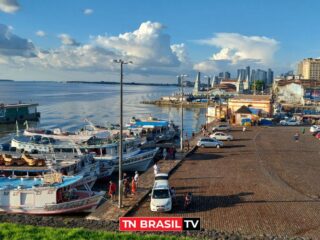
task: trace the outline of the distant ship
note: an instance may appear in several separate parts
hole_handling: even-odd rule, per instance
[[[0,103],[0,124],[7,123],[12,123],[30,121],[38,121],[40,117],[40,113],[38,111],[37,113],[37,108],[38,104],[36,103],[26,104],[28,103],[24,103],[18,102],[20,103],[12,104],[8,104]]]

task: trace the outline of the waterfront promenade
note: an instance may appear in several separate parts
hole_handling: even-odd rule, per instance
[[[293,135],[301,129],[297,127],[252,127],[244,134],[239,127],[230,132],[235,137],[235,141],[227,142],[225,148],[217,149],[210,148],[198,149],[195,153],[186,159],[170,178],[170,184],[177,189],[177,202],[172,213],[155,213],[150,211],[148,197],[143,203],[131,216],[168,216],[201,217],[202,228],[223,231],[238,231],[245,234],[263,234],[287,236],[303,236],[317,239],[320,235],[320,180],[319,141],[310,135],[307,130],[298,143],[293,140]],[[194,196],[192,205],[190,210],[186,211],[182,209],[183,197],[186,192],[192,192]]]

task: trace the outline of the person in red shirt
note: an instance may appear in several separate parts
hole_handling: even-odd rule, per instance
[[[110,198],[113,200],[111,201],[116,201],[116,184],[111,181],[109,183],[109,193],[108,191]]]
[[[134,179],[135,178],[132,178],[131,185],[131,194],[134,195],[135,195],[136,191],[136,183]]]

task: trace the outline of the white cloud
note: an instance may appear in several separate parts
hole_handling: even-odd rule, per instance
[[[175,44],[170,46],[173,53],[177,56],[178,59],[181,63],[185,63],[190,62],[187,52],[186,47],[184,43],[180,44]]]
[[[71,48],[66,46],[63,46],[57,49],[49,51],[40,51],[38,54],[38,59],[29,60],[29,62],[35,65],[39,65],[48,68],[55,68],[69,70],[99,71],[105,70],[111,67],[112,68],[111,60],[113,59],[114,55],[113,53],[107,50],[88,44],[86,45]]]
[[[34,46],[32,42],[26,39],[20,37],[12,33],[9,27],[5,25],[1,24],[0,25],[0,54],[3,57],[19,56],[24,57],[35,57],[36,55],[36,51]]]
[[[234,71],[239,68],[242,68],[248,65],[252,67],[271,67],[274,61],[273,57],[279,46],[279,42],[274,39],[262,36],[247,36],[236,33],[216,33],[215,37],[196,41],[198,43],[220,48],[220,51],[213,53],[211,57],[207,60],[194,64],[194,69],[200,71],[207,72],[230,71]]]
[[[132,75],[138,75],[145,76],[150,75],[175,76],[179,73],[189,73],[192,68],[192,64],[188,57],[185,44],[171,44],[169,35],[165,33],[163,25],[159,23],[149,22],[143,22],[137,30],[120,34],[117,36],[91,36],[88,43],[82,45],[66,33],[61,34],[58,36],[61,41],[61,46],[57,48],[49,50],[44,50],[36,49],[37,54],[37,58],[30,59],[21,57],[11,58],[9,64],[13,67],[21,69],[37,69],[42,72],[45,69],[52,71],[66,72],[66,76],[70,71],[79,72],[88,72],[93,73],[102,72],[112,74],[119,71],[119,65],[112,63],[113,59],[121,59],[133,61],[133,64],[126,65],[126,73]]]
[[[274,39],[262,36],[248,36],[242,35],[238,33],[217,33],[215,37],[208,39],[200,40],[196,41],[203,44],[214,46],[220,48],[221,48],[220,52],[213,54],[212,60],[231,60],[233,64],[243,60],[253,60],[258,63],[265,64],[269,64],[272,62],[274,54],[278,48],[279,42]]]
[[[61,41],[61,42],[63,45],[78,46],[81,44],[78,42],[70,36],[68,34],[62,33],[64,34],[60,34],[58,37]]]
[[[84,15],[90,15],[94,12],[93,9],[92,9],[86,8],[88,9],[84,9],[83,12]]]
[[[0,11],[2,11],[8,13],[13,13],[19,10],[20,8],[20,6],[18,2],[16,1],[18,0],[0,0]]]
[[[170,35],[163,33],[164,26],[160,23],[147,21],[141,24],[139,28],[132,32],[123,33],[118,36],[96,36],[95,43],[107,49],[111,49],[119,54],[125,58],[132,60],[135,64],[139,65],[150,66],[163,66],[172,67],[179,66],[180,63],[177,56],[172,50],[170,44]]]
[[[42,37],[46,36],[46,33],[44,31],[40,30],[39,30],[35,33],[38,37]]]

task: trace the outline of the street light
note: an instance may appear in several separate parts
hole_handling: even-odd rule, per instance
[[[203,77],[208,79],[207,95],[207,101],[206,116],[206,129],[208,129],[208,115],[209,99],[209,92],[210,84],[210,80],[212,76],[210,74],[209,76],[205,76]]]
[[[177,76],[179,79],[180,77],[181,82],[180,80],[181,92],[181,99],[180,97],[181,105],[181,123],[180,140],[180,148],[182,154],[183,152],[183,131],[184,127],[183,124],[184,118],[183,111],[184,113],[183,108],[183,101],[184,97],[183,86],[184,78],[189,76],[185,74],[182,74]]]
[[[120,59],[116,59],[112,61],[115,63],[119,63],[120,65],[120,126],[119,153],[118,169],[119,171],[119,184],[118,193],[119,191],[118,198],[118,207],[121,208],[122,206],[122,169],[123,149],[123,65],[126,64],[132,63],[132,61],[130,61],[126,62]]]

